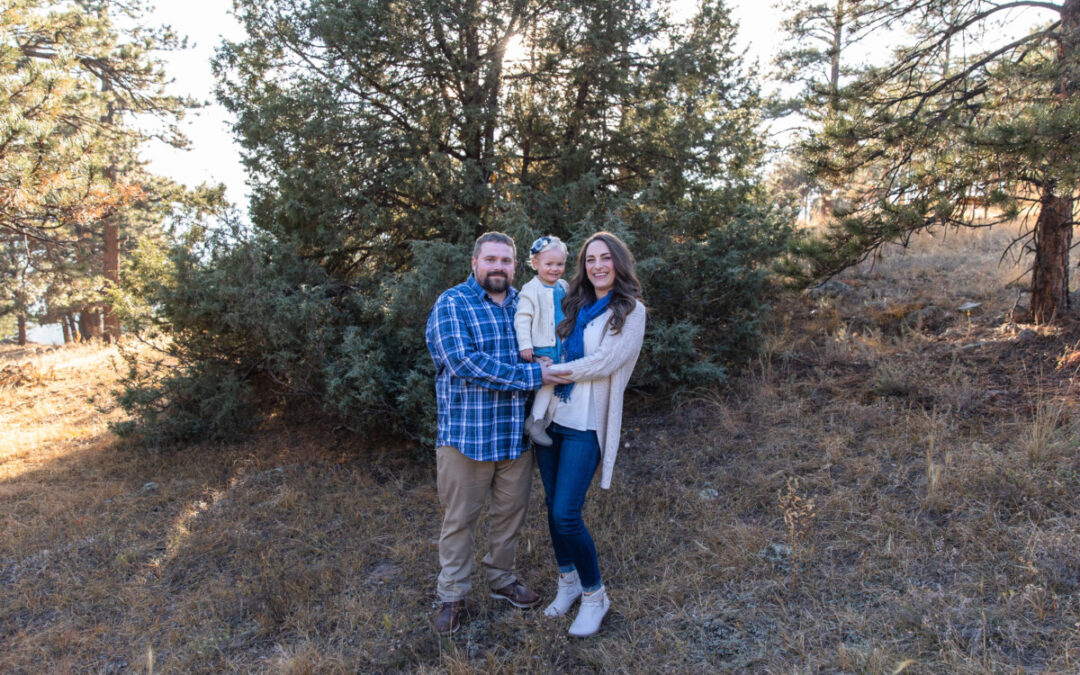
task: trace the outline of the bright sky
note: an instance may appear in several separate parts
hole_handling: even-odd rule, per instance
[[[148,148],[145,155],[152,171],[191,186],[203,183],[226,183],[227,198],[246,212],[248,194],[238,148],[234,143],[230,127],[231,117],[214,100],[210,60],[222,39],[241,40],[244,36],[241,27],[230,14],[232,3],[228,0],[188,0],[184,2],[158,0],[158,8],[150,19],[153,23],[171,25],[179,34],[188,36],[192,48],[183,52],[164,54],[168,71],[175,80],[171,88],[172,93],[191,96],[207,103],[206,107],[188,114],[181,126],[191,142],[189,150],[181,151],[158,144]],[[727,0],[734,16],[741,26],[740,33],[752,59],[757,58],[764,64],[769,61],[777,40],[779,15],[768,0]],[[676,11],[692,12],[698,0],[676,0]]]

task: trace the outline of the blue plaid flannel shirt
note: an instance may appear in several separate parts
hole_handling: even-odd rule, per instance
[[[471,274],[468,280],[442,293],[429,314],[426,330],[426,342],[436,367],[436,390],[438,413],[437,446],[453,446],[471,459],[482,461],[498,461],[518,458],[523,450],[524,424],[528,394],[542,385],[541,366],[521,361],[513,321],[517,303],[517,289],[510,288],[502,306],[495,304]]]

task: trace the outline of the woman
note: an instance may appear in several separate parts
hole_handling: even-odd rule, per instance
[[[574,383],[557,386],[549,434],[554,442],[550,447],[536,446],[537,460],[546,495],[549,529],[559,570],[557,596],[544,612],[549,616],[562,616],[581,597],[579,612],[569,631],[571,636],[586,637],[596,633],[611,604],[601,579],[594,542],[581,517],[585,495],[598,465],[602,466],[600,487],[609,489],[620,436],[623,393],[639,354],[644,333],[646,309],[639,299],[642,290],[635,274],[632,254],[622,241],[611,233],[600,232],[587,239],[578,257],[578,267],[563,304],[565,318],[557,329],[564,342],[566,363],[560,365]]]

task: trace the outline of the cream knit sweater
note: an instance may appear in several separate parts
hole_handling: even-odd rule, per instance
[[[518,302],[514,322],[519,350],[549,347],[557,345],[553,288],[543,284],[539,277],[535,277],[522,287],[518,295]],[[557,283],[565,292],[568,288],[568,283],[563,279],[559,279]]]
[[[604,321],[604,331],[600,343],[594,351],[580,359],[556,366],[559,370],[566,369],[571,371],[570,379],[577,381],[591,381],[596,430],[601,452],[601,488],[609,490],[620,440],[624,392],[641,350],[646,320],[646,307],[639,302],[627,318],[619,334],[612,333],[609,324],[610,310],[596,318]],[[549,422],[554,405],[548,412]]]

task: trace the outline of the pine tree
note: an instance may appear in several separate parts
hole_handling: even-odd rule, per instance
[[[1080,124],[1077,92],[1077,43],[1080,38],[1080,0],[1065,0],[1060,3],[1006,3],[930,0],[886,4],[864,15],[864,20],[894,38],[904,29],[914,36],[912,43],[898,50],[889,65],[868,71],[842,92],[841,114],[807,145],[808,155],[817,175],[827,180],[852,182],[855,175],[875,177],[858,183],[851,202],[837,207],[837,218],[825,238],[818,241],[816,275],[828,275],[858,260],[886,242],[906,242],[913,232],[937,226],[988,226],[1015,218],[1025,205],[1038,205],[1038,218],[1024,239],[1026,248],[1034,253],[1030,314],[1035,321],[1048,321],[1064,313],[1068,305],[1068,257],[1073,224],[1073,203],[1080,166],[1072,149]],[[1041,18],[1046,22],[1023,34],[1001,39],[1001,24],[1022,19],[1033,25]],[[996,206],[998,217],[977,219],[972,202]]]
[[[216,60],[220,99],[234,113],[253,192],[250,214],[257,232],[234,246],[215,244],[212,256],[178,255],[178,282],[162,291],[160,303],[181,362],[193,365],[155,385],[133,371],[127,402],[155,438],[228,433],[207,416],[206,401],[230,420],[249,417],[250,387],[312,402],[360,427],[417,434],[431,431],[431,366],[420,329],[438,293],[466,278],[472,242],[483,230],[506,230],[524,247],[541,234],[556,234],[575,248],[597,229],[614,230],[634,249],[652,310],[640,383],[667,390],[715,384],[753,348],[767,267],[783,248],[788,231],[761,188],[759,175],[765,146],[758,92],[735,49],[735,28],[722,2],[705,2],[691,21],[672,23],[666,2],[646,0],[489,0],[389,2],[385,0],[239,0],[235,5],[249,37],[223,46]],[[167,418],[155,414],[163,400],[173,405]],[[530,275],[522,264],[518,284]]]
[[[377,259],[382,270],[399,268],[412,260],[407,243],[414,240],[467,242],[489,227],[532,228],[567,235],[573,227],[596,228],[612,209],[648,188],[669,187],[680,197],[688,186],[722,174],[728,188],[745,191],[762,146],[753,130],[755,90],[741,78],[733,48],[734,29],[723,6],[708,4],[692,27],[673,26],[654,2],[410,2],[312,0],[302,3],[241,1],[238,7],[251,39],[225,47],[218,59],[223,101],[239,116],[238,132],[255,186],[252,216],[257,225],[300,242],[311,255],[327,255],[330,268],[350,273]]]
[[[152,134],[178,146],[185,142],[174,126],[191,101],[164,94],[165,74],[153,51],[180,47],[184,43],[168,30],[149,30],[139,24],[146,9],[136,0],[82,0],[59,6],[39,0],[12,0],[0,13],[0,95],[6,98],[0,142],[0,241],[6,251],[4,274],[18,281],[9,288],[30,288],[26,280],[35,278],[34,293],[14,293],[9,300],[23,318],[48,295],[43,317],[62,319],[70,334],[69,315],[78,313],[84,338],[101,336],[103,310],[106,337],[116,338],[120,328],[102,294],[119,283],[120,250],[141,235],[133,223],[146,220],[139,212],[157,211],[154,227],[160,226],[162,210],[177,196],[177,188],[145,174],[137,149]],[[157,131],[147,132],[134,124],[135,116],[158,117]],[[59,297],[78,305],[56,307]],[[114,15],[127,27],[121,29]]]
[[[764,143],[758,130],[760,102],[753,82],[745,76],[734,46],[735,27],[722,3],[704,3],[699,14],[684,26],[670,23],[664,3],[561,0],[556,2],[494,1],[388,3],[376,0],[309,0],[303,3],[244,0],[237,7],[251,38],[223,48],[217,62],[223,102],[239,117],[237,129],[254,185],[252,216],[255,225],[297,245],[304,256],[320,261],[329,272],[370,293],[381,285],[386,297],[409,276],[423,275],[425,292],[410,320],[420,320],[440,286],[461,276],[460,264],[438,252],[450,247],[465,261],[466,246],[484,229],[503,229],[526,243],[541,234],[556,234],[574,243],[597,229],[614,229],[628,238],[646,263],[674,242],[698,241],[754,199]]]
[[[805,166],[806,158],[797,150],[808,134],[819,132],[841,113],[841,86],[866,69],[866,38],[874,33],[869,13],[881,6],[881,2],[865,0],[787,0],[778,6],[785,14],[780,26],[786,35],[774,62],[777,80],[788,86],[775,96],[771,104],[773,115],[780,118],[796,118],[802,125],[791,128],[788,163],[776,169],[805,183],[793,186],[804,202],[807,218],[828,217],[837,198],[841,198],[849,181],[829,182],[821,176],[812,176]]]
[[[850,79],[864,69],[864,54],[851,55],[855,51],[864,50],[862,43],[873,32],[872,13],[881,7],[881,3],[862,0],[788,0],[779,6],[784,15],[781,27],[786,37],[775,60],[780,82],[801,85],[795,98],[786,102],[786,109],[796,111],[811,120],[819,120],[839,109],[841,80]]]

